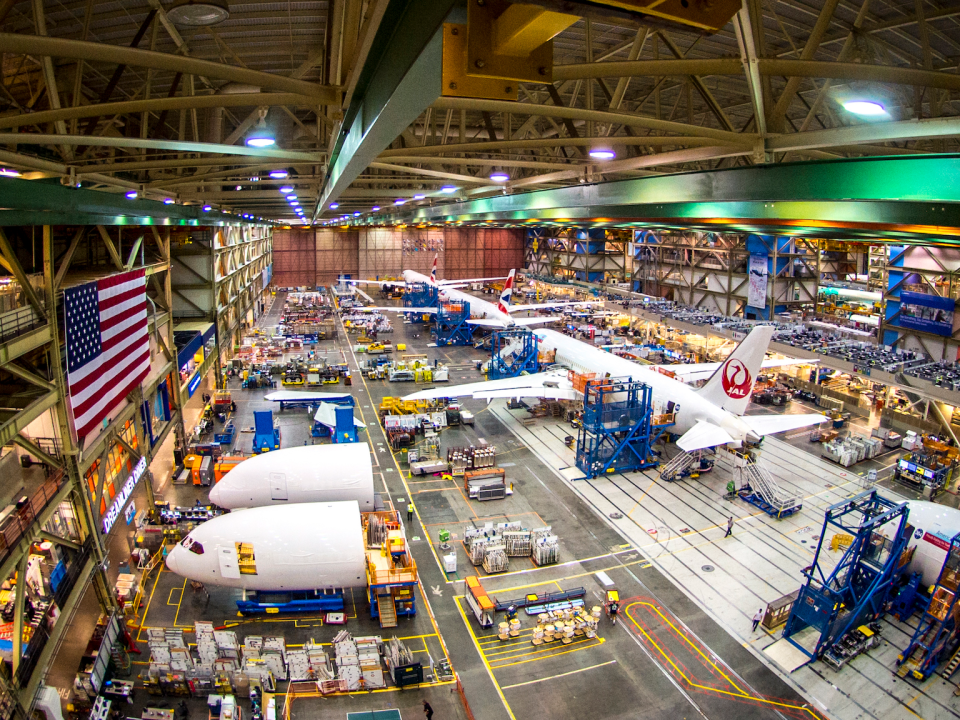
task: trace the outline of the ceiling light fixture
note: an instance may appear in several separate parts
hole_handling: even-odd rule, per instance
[[[139,196],[136,190],[130,190],[125,193],[125,197],[128,199],[135,199]]]
[[[274,179],[284,179],[288,177],[288,172],[285,170],[274,170],[269,173],[270,177]]]
[[[288,200],[297,200],[298,198],[299,197],[295,194],[290,194],[286,196],[287,201]]]
[[[507,182],[509,179],[509,175],[502,171],[495,171],[488,177],[491,181],[499,183]]]
[[[334,210],[338,208],[339,206],[339,204],[335,202],[331,203],[330,202],[329,208]]]
[[[217,24],[227,19],[230,15],[228,3],[224,0],[176,0],[172,7],[166,11],[167,16],[177,25],[198,26],[208,26]]]
[[[0,168],[0,176],[9,177],[21,177],[21,173],[13,169],[7,168]]]
[[[171,205],[175,203],[175,200],[171,198],[168,198],[163,201],[165,205]]]
[[[866,116],[879,116],[888,115],[885,107],[879,102],[867,100],[855,100],[843,102],[843,107],[849,112],[859,115]]]
[[[426,196],[423,194],[418,194],[414,195],[414,197],[415,200],[421,200],[425,199]]]
[[[361,212],[357,211],[354,212],[354,217],[359,217],[361,214]]]
[[[242,187],[241,185],[237,185],[235,189],[237,190],[235,191],[239,191],[243,188]]]
[[[283,186],[279,188],[279,192],[283,193],[284,194],[292,193],[293,192],[295,188],[291,186]]]
[[[616,158],[616,153],[610,149],[602,148],[599,148],[590,150],[589,155],[592,158],[598,160],[610,160]]]
[[[201,208],[204,212],[208,212],[213,209],[211,205],[205,205]]]
[[[457,188],[456,186],[449,185],[441,187],[441,192],[448,194],[456,192]]]
[[[255,148],[263,148],[272,146],[276,143],[276,139],[272,131],[266,125],[266,110],[262,110],[258,121],[256,125],[247,135],[245,141],[246,145]]]
[[[406,200],[407,199],[399,198],[394,201],[395,206],[396,205],[401,205],[405,204]]]
[[[380,206],[373,206],[371,209],[372,212],[375,212],[380,210]]]

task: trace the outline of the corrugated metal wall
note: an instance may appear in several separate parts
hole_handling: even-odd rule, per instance
[[[434,256],[438,255],[438,277],[445,279],[505,276],[510,269],[523,267],[523,231],[519,229],[479,229],[469,228],[396,230],[387,228],[344,230],[323,228],[318,230],[278,230],[274,232],[274,283],[279,286],[316,285],[332,284],[341,273],[360,279],[397,278],[405,268],[429,274]]]

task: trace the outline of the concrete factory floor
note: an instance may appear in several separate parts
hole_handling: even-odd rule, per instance
[[[318,352],[339,360],[342,354],[352,367],[358,416],[367,424],[377,486],[387,504],[402,510],[412,498],[417,514],[405,527],[420,573],[417,617],[385,632],[371,619],[363,591],[353,591],[348,629],[352,634],[406,637],[422,659],[450,657],[476,720],[555,718],[883,718],[960,716],[954,709],[953,686],[936,679],[918,688],[893,676],[895,654],[906,644],[913,627],[885,621],[882,645],[835,673],[819,663],[788,675],[762,653],[776,638],[761,629],[751,633],[750,619],[759,607],[797,588],[823,521],[823,508],[861,490],[860,465],[848,471],[814,457],[806,439],[766,439],[761,461],[778,479],[804,493],[804,510],[790,518],[776,522],[746,503],[721,499],[729,473],[720,467],[696,480],[662,483],[654,471],[583,480],[563,439],[574,432],[569,425],[549,418],[525,428],[502,402],[466,401],[463,405],[476,414],[476,426],[447,428],[441,435],[442,449],[479,443],[480,438],[497,447],[497,466],[505,468],[514,493],[504,500],[482,503],[466,500],[461,485],[437,476],[410,478],[386,441],[375,412],[383,396],[413,393],[417,385],[363,380],[342,325],[336,339],[319,343]],[[533,647],[528,638],[536,619],[521,613],[521,638],[501,643],[492,630],[482,630],[465,604],[463,576],[478,574],[490,596],[506,600],[530,593],[584,587],[587,606],[599,605],[606,588],[615,586],[624,602],[617,627],[603,619],[596,639]],[[210,586],[210,599],[192,594],[182,578],[161,572],[141,621],[142,626],[190,626],[198,618],[233,627],[241,635],[283,635],[290,646],[311,638],[328,643],[340,628],[324,626],[320,618],[274,617],[268,621],[237,618],[234,604],[239,592]],[[537,569],[527,558],[513,558],[507,572],[491,576],[471,565],[459,540],[465,528],[515,519],[528,529],[549,524],[561,540],[560,564]],[[297,700],[292,709],[296,719],[347,712],[398,708],[404,718],[420,717],[420,699],[427,698],[440,718],[467,718],[454,685],[436,685],[410,690]],[[451,385],[481,380],[474,364],[489,355],[472,348],[429,348],[429,326],[405,324],[395,315],[395,332],[385,338],[449,365]],[[236,379],[232,384],[238,429],[253,426],[253,410],[273,409],[281,424],[283,448],[315,442],[309,435],[311,421],[305,410],[284,410],[262,399],[268,390],[241,390]],[[163,498],[184,505],[206,497],[206,490],[161,481]],[[450,530],[458,557],[457,572],[445,574],[439,561],[438,532]],[[58,660],[56,685],[63,686],[76,670],[76,659]],[[276,325],[284,301],[280,292],[261,326]],[[235,449],[249,451],[253,435],[240,432]],[[729,515],[737,519],[732,538],[722,538]],[[191,701],[200,714],[203,702]]]

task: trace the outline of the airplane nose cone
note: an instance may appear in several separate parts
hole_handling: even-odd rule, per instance
[[[214,486],[211,490],[209,494],[209,498],[210,502],[216,505],[221,506],[221,490],[219,484]]]
[[[166,565],[169,570],[174,573],[179,574],[178,566],[177,562],[178,548],[175,547],[168,555],[165,562]]]

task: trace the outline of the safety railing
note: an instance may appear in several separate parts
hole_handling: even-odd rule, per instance
[[[32,306],[26,306],[0,314],[0,342],[4,342],[26,333],[41,326],[44,322]]]
[[[42,512],[63,486],[66,478],[62,470],[55,470],[35,492],[13,513],[0,524],[0,564],[6,561],[17,546],[20,540],[28,531]]]

